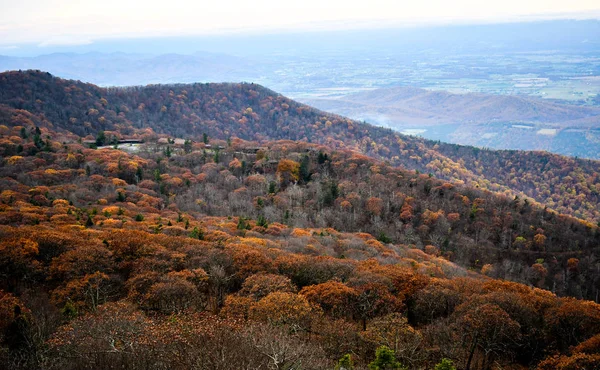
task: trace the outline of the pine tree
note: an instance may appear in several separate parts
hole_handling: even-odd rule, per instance
[[[338,362],[338,363],[335,368],[335,370],[352,370],[354,369],[354,365],[351,354],[345,354]]]
[[[387,346],[380,346],[376,351],[376,358],[368,366],[369,369],[374,370],[403,369],[407,369],[399,363],[395,357],[395,352]]]

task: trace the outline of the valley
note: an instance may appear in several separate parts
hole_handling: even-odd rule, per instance
[[[600,140],[600,107],[584,107],[545,101],[528,97],[479,94],[456,94],[422,89],[394,87],[374,90],[333,98],[321,98],[305,100],[307,104],[358,120],[393,129],[407,135],[417,135],[428,139],[494,149],[544,150],[565,155],[596,159],[600,158],[599,146]]]

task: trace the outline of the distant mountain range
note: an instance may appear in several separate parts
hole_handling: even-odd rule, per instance
[[[0,56],[0,71],[35,69],[45,70],[71,79],[87,81],[104,86],[144,85],[148,84],[217,81],[235,81],[257,79],[258,73],[247,73],[253,71],[248,60],[229,55],[218,53],[204,53],[198,52],[191,55],[173,54],[153,55],[149,54],[113,53],[90,52],[81,54],[73,53],[57,53],[32,57],[18,57]]]

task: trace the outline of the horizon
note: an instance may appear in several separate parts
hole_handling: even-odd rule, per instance
[[[217,4],[198,4],[180,0],[175,0],[165,4],[154,0],[142,2],[109,0],[98,4],[85,4],[72,1],[43,0],[25,0],[6,4],[0,17],[0,54],[5,55],[47,54],[57,50],[108,43],[143,41],[154,39],[252,37],[302,33],[313,34],[320,32],[385,30],[515,23],[529,23],[553,20],[600,20],[600,4],[587,0],[575,0],[570,2],[533,0],[525,4],[512,0],[492,4],[469,0],[459,0],[451,4],[438,0],[431,0],[418,4],[400,4],[385,0],[378,0],[369,4],[348,4],[335,0],[324,5],[315,0],[309,0],[302,3],[282,3],[264,0],[247,4],[238,0],[225,1]],[[129,50],[113,50],[125,52]]]
[[[589,18],[573,18],[510,20],[491,22],[479,22],[475,21],[448,23],[394,24],[386,23],[375,25],[371,23],[361,23],[358,27],[334,28],[314,28],[310,30],[287,29],[190,35],[135,36],[116,38],[98,38],[85,43],[65,44],[41,44],[32,42],[15,45],[0,45],[0,56],[11,57],[34,57],[63,54],[83,55],[92,53],[158,56],[170,54],[193,55],[201,53],[208,54],[226,54],[234,56],[255,56],[296,50],[306,52],[330,52],[356,50],[367,48],[372,49],[374,45],[385,46],[399,46],[404,49],[448,48],[449,41],[471,48],[508,47],[525,42],[531,48],[551,50],[544,43],[556,43],[569,44],[573,47],[582,47],[585,42],[589,47],[599,43],[592,35],[600,29],[600,19]],[[545,42],[539,43],[542,38]]]

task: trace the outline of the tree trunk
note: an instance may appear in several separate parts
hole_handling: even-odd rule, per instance
[[[473,357],[477,342],[477,338],[475,338],[471,346],[469,355],[468,360],[466,365],[465,370],[470,370],[470,367]]]

